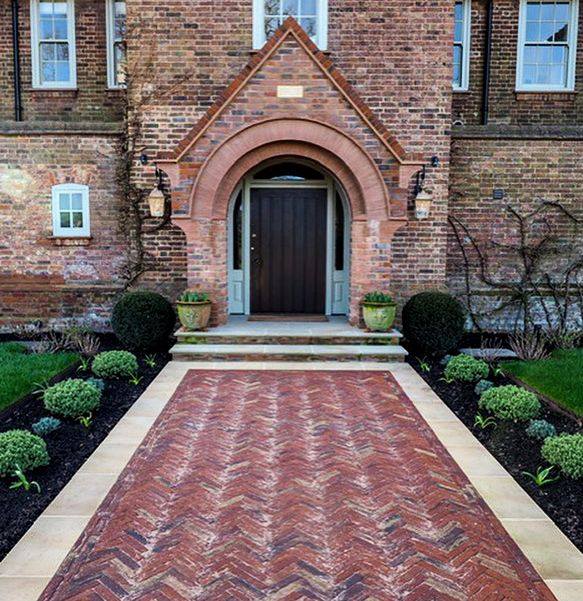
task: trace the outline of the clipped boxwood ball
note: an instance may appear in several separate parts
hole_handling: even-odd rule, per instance
[[[496,417],[503,420],[508,420],[516,422],[523,421],[527,421],[535,418],[541,410],[541,405],[537,396],[533,393],[523,388],[513,385],[507,385],[489,388],[481,396],[479,402],[479,408],[491,413]]]
[[[403,334],[412,346],[423,352],[440,354],[449,352],[457,347],[464,333],[465,313],[461,304],[451,295],[437,291],[427,291],[415,295],[410,298],[403,308],[402,315]]]
[[[452,381],[473,382],[485,379],[489,373],[489,367],[487,363],[470,355],[461,354],[451,358],[444,371],[444,376],[447,381]]]
[[[92,363],[92,371],[98,378],[115,379],[130,376],[138,372],[138,364],[136,356],[132,352],[115,350],[113,351],[106,351],[98,354],[94,359]]]
[[[548,463],[558,466],[565,475],[574,479],[579,479],[583,478],[583,434],[579,433],[573,434],[564,433],[558,436],[552,436],[545,439],[541,451],[542,456]]]
[[[0,476],[10,475],[14,471],[17,465],[24,472],[48,464],[50,460],[45,441],[40,437],[26,430],[10,430],[0,434]]]
[[[173,333],[176,321],[176,315],[171,303],[160,294],[148,291],[136,291],[124,294],[114,307],[111,320],[111,325],[116,336],[123,345],[137,351],[157,350],[163,347]]]
[[[76,419],[83,416],[87,415],[99,407],[101,396],[101,391],[94,385],[82,379],[69,379],[58,383],[50,387],[44,391],[43,397],[45,408],[52,413],[68,418]]]

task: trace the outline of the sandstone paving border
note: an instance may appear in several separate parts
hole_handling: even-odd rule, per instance
[[[189,369],[256,369],[309,370],[321,369],[340,370],[389,370],[438,438],[480,494],[559,601],[581,601],[583,597],[583,556],[413,369],[405,363],[377,364],[370,362],[329,363],[315,362],[299,364],[277,362],[170,362],[162,371],[29,530],[0,564],[0,599],[35,601],[46,586],[164,407]]]

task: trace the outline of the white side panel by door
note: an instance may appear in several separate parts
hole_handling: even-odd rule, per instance
[[[344,314],[347,312],[346,285],[345,270],[341,271],[333,270],[332,279],[332,314]]]
[[[229,314],[244,314],[244,271],[231,269],[229,272]]]

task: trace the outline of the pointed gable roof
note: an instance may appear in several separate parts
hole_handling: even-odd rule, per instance
[[[422,160],[421,156],[407,154],[394,135],[390,132],[362,99],[356,90],[342,75],[334,65],[332,60],[317,47],[297,21],[292,17],[288,17],[278,29],[267,41],[262,48],[253,55],[247,64],[234,79],[228,87],[221,93],[213,104],[176,147],[173,152],[160,154],[158,159],[171,162],[179,161],[239,94],[249,81],[276,52],[289,37],[293,37],[334,86],[359,115],[400,164],[419,164]]]

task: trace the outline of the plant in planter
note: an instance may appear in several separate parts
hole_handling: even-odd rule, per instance
[[[180,297],[177,302],[177,306],[179,319],[185,330],[190,331],[203,330],[208,326],[211,310],[211,301],[208,293],[195,291],[187,290]]]
[[[363,316],[366,326],[370,331],[385,332],[389,331],[394,322],[396,313],[396,304],[390,295],[375,290],[364,295],[362,302]]]

